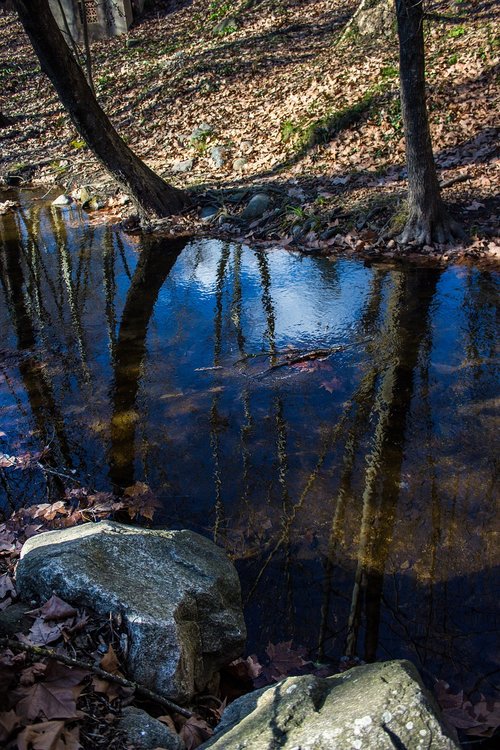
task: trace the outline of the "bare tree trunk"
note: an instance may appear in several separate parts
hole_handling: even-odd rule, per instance
[[[414,242],[421,244],[429,244],[435,241],[442,243],[449,242],[458,237],[463,237],[463,233],[459,225],[450,217],[442,200],[434,161],[426,106],[425,85],[425,68],[422,0],[395,0],[397,17],[399,42],[401,102],[405,134],[408,177],[408,190],[409,216],[405,227],[399,239],[401,243]]]
[[[87,80],[93,94],[95,95],[95,90],[93,82],[92,63],[88,25],[87,10],[86,3],[82,0],[80,5],[82,16],[83,33],[85,53],[85,63],[87,75]]]
[[[188,201],[184,192],[167,184],[133,153],[116,132],[92,92],[79,65],[73,56],[50,10],[47,0],[14,0],[14,5],[39,59],[42,69],[50,79],[77,130],[98,159],[125,191],[131,193],[143,217],[161,218],[178,212]]]

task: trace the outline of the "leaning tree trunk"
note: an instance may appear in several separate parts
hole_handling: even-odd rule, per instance
[[[395,0],[396,4],[400,59],[400,82],[402,111],[405,134],[408,187],[409,216],[405,227],[399,239],[401,243],[414,242],[421,244],[429,244],[434,241],[441,243],[452,241],[456,237],[463,236],[461,228],[449,215],[442,200],[434,161],[426,106],[425,87],[425,68],[422,0]]]
[[[169,216],[179,210],[188,202],[185,193],[167,184],[138,158],[120,138],[94,96],[79,65],[73,56],[52,14],[47,0],[14,0],[14,5],[39,59],[42,69],[50,79],[77,130],[98,159],[125,191],[131,194],[143,216],[154,218]]]

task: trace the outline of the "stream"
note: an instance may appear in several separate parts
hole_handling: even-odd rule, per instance
[[[74,207],[56,208],[25,193],[18,212],[0,217],[0,453],[15,455],[50,447],[51,463],[67,476],[67,486],[117,492],[138,482],[146,482],[161,504],[154,517],[156,527],[191,528],[223,545],[240,572],[248,631],[248,652],[262,655],[268,643],[292,639],[316,660],[337,660],[346,653],[367,660],[409,657],[426,676],[445,679],[453,688],[492,693],[498,673],[497,654],[499,561],[496,497],[498,410],[498,273],[460,266],[446,268],[374,265],[347,259],[325,259],[276,249],[266,250],[212,240],[176,241],[126,235]],[[54,497],[58,487],[37,467],[0,469],[0,507],[6,512]]]

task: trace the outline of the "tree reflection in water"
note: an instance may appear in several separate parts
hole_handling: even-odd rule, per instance
[[[495,298],[498,276],[474,270],[376,267],[371,270],[354,261],[330,261],[207,241],[188,244],[126,238],[110,227],[93,226],[75,210],[64,212],[34,204],[2,220],[0,244],[0,407],[2,411],[2,451],[51,445],[50,465],[97,489],[120,491],[136,481],[146,481],[165,504],[157,523],[195,528],[225,546],[239,568],[246,600],[251,649],[292,636],[321,658],[355,655],[367,660],[406,655],[437,676],[489,691],[493,662],[496,607],[492,592],[497,554],[493,541],[495,458]],[[47,486],[40,474],[2,471],[0,493],[11,507],[45,497]],[[332,357],[298,368],[274,368],[290,345],[304,350],[342,346]],[[63,487],[52,482],[48,488],[53,498]]]

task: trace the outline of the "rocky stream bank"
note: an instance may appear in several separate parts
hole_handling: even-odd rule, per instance
[[[207,701],[219,690],[220,669],[242,655],[246,638],[238,575],[222,550],[205,538],[188,531],[149,530],[107,521],[33,535],[23,546],[15,582],[21,603],[7,608],[0,618],[0,635],[14,645],[15,618],[5,616],[14,607],[31,610],[31,615],[45,611],[45,619],[36,622],[48,632],[71,610],[74,614],[86,606],[116,624],[121,659],[131,680],[158,697],[173,702],[171,716],[177,711],[190,717],[191,731],[178,733],[171,717],[158,715],[158,704],[140,702],[140,692],[123,699],[119,710],[113,707],[113,695],[103,692],[114,739],[108,746],[141,750],[184,750],[198,746],[220,750],[272,750],[276,749],[331,750],[371,749],[448,750],[459,747],[455,732],[444,725],[437,706],[411,662],[395,661],[359,666],[329,677],[306,673],[243,695],[218,711],[220,720],[210,740],[190,710],[204,696]],[[72,665],[59,646],[49,663]],[[59,707],[51,717],[76,718]],[[54,747],[79,747],[78,741],[71,744],[67,739]],[[109,661],[102,665],[105,671],[117,673],[117,662],[112,669]],[[84,678],[75,666],[73,686]],[[4,726],[9,747],[17,747]],[[41,669],[39,657],[30,670]],[[21,645],[30,642],[18,633]],[[51,604],[32,610],[48,599]]]

